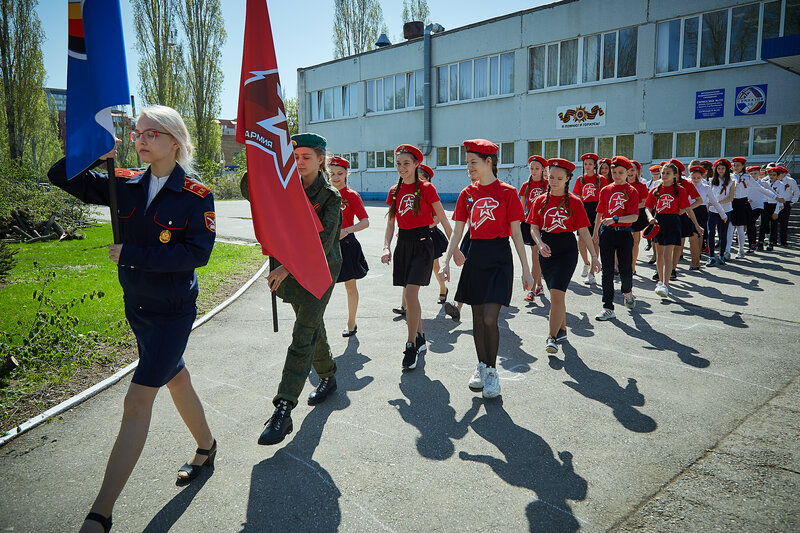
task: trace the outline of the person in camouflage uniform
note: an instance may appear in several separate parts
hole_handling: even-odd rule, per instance
[[[331,285],[319,300],[300,285],[290,272],[273,257],[270,258],[270,273],[267,279],[270,287],[283,300],[292,305],[296,318],[277,395],[273,399],[275,409],[258,441],[262,445],[276,444],[284,440],[286,435],[292,432],[291,410],[297,405],[298,399],[312,366],[320,379],[319,385],[309,396],[308,405],[315,405],[325,400],[328,395],[336,389],[336,364],[332,357],[324,323],[323,317],[341,268],[342,260],[339,242],[342,219],[340,194],[327,180],[325,153],[327,139],[312,133],[305,133],[292,136],[298,168],[309,202],[314,208],[323,227],[320,237],[327,260],[332,280]]]

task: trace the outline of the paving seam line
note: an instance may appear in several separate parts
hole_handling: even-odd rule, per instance
[[[42,413],[29,419],[10,430],[0,438],[0,448],[6,444],[27,431],[34,428],[55,416],[69,410],[115,384],[138,367],[138,359],[111,376],[75,395]],[[216,307],[194,322],[192,326],[192,331],[208,321],[240,297],[250,286],[256,282],[269,266],[268,259],[254,275],[231,296]]]
[[[704,453],[683,468],[674,476],[655,490],[654,492],[647,496],[628,513],[623,516],[607,529],[609,531],[615,531],[620,527],[672,484],[681,476],[693,467],[698,463],[714,453],[721,443],[735,432],[753,416],[761,411],[771,402],[776,398],[781,395],[800,378],[800,375],[797,375],[771,397],[761,405],[756,408],[729,432],[724,435],[710,448],[705,450]]]

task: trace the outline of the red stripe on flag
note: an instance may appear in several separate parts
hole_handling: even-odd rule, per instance
[[[83,38],[84,36],[83,19],[69,19],[68,26],[68,35],[71,36]]]

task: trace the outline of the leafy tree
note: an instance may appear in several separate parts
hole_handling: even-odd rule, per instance
[[[142,98],[146,105],[159,104],[169,106],[183,112],[185,103],[183,46],[179,39],[176,21],[179,5],[177,0],[131,0],[135,26],[137,29],[136,48],[139,54],[138,72]]]
[[[287,98],[284,102],[286,116],[289,134],[292,135],[297,134],[299,126],[298,119],[298,98]]]
[[[378,0],[334,0],[335,13],[333,19],[334,58],[340,58],[372,50],[380,34],[389,32],[384,20],[382,8]]]
[[[430,24],[430,11],[428,5],[427,0],[403,0],[402,21],[405,23],[415,21],[422,21],[425,25]]]

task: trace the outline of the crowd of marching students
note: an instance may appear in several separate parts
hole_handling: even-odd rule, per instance
[[[545,350],[556,355],[559,344],[567,339],[565,294],[580,257],[583,264],[581,275],[585,284],[595,285],[599,274],[602,288],[602,310],[594,317],[601,322],[614,318],[615,278],[619,277],[623,306],[632,311],[637,303],[632,289],[642,236],[648,241],[645,250],[653,253],[648,262],[657,266],[655,293],[664,300],[670,297],[670,282],[678,278],[677,265],[689,241],[690,270],[702,269],[701,254],[707,254],[706,267],[724,267],[728,261],[787,245],[788,221],[791,206],[800,196],[796,182],[782,165],[747,166],[745,157],[721,158],[713,162],[692,160],[688,168],[676,158],[651,166],[643,177],[640,162],[621,156],[602,158],[592,152],[581,155],[582,171],[571,186],[576,168],[571,161],[534,155],[528,159],[530,174],[518,190],[497,178],[498,145],[484,139],[464,140],[469,183],[459,194],[450,226],[433,182],[434,171],[424,163],[421,150],[405,143],[394,151],[399,180],[389,191],[386,201],[389,209],[381,262],[393,265],[393,285],[403,287],[402,305],[392,311],[406,317],[408,332],[401,366],[412,370],[426,347],[418,291],[435,276],[440,286],[439,302],[454,320],[459,320],[462,304],[471,305],[478,364],[468,384],[488,398],[501,394],[496,365],[499,340],[498,316],[501,307],[511,303],[513,280],[512,247],[522,263],[522,283],[527,301],[533,301],[548,288],[550,297],[549,328]],[[345,185],[349,161],[337,157],[329,160],[333,183],[343,196],[342,251],[345,263],[364,267],[342,270],[339,280],[347,285],[349,315],[344,337],[355,335],[358,294],[354,280],[366,275],[367,267],[360,246],[345,246],[346,239],[369,223],[360,196]],[[462,268],[453,304],[447,301],[451,259]],[[398,230],[394,252],[391,247],[396,226]],[[530,265],[525,248],[530,247]]]

